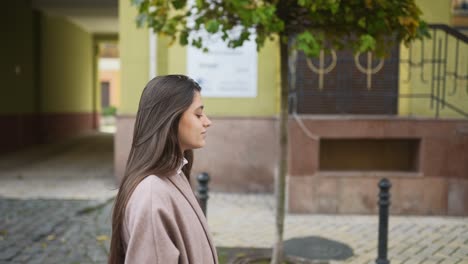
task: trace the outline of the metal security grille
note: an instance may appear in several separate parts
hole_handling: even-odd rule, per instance
[[[397,114],[398,88],[399,50],[396,46],[391,52],[390,56],[382,62],[380,59],[372,58],[372,54],[364,53],[357,57],[349,51],[336,51],[336,58],[331,54],[323,54],[322,58],[309,59],[301,52],[297,54],[295,79],[296,89],[291,91],[292,103],[291,110],[296,110],[298,114],[378,114],[393,115]]]

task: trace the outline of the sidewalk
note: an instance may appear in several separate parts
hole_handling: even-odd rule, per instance
[[[43,149],[28,151],[0,158],[0,264],[7,263],[106,263],[110,231],[110,218],[115,187],[112,172],[112,136],[98,135],[63,143],[59,146],[48,146]],[[433,264],[468,264],[468,218],[440,217],[413,217],[391,216],[389,231],[389,258],[392,264]],[[226,248],[270,248],[274,243],[274,199],[272,194],[242,194],[210,193],[208,204],[208,222],[221,258]],[[377,216],[331,215],[296,215],[288,214],[286,218],[284,239],[309,237],[318,241],[325,239],[341,243],[351,248],[353,255],[347,259],[333,258],[340,255],[342,249],[317,244],[309,248],[307,253],[330,256],[325,260],[329,263],[344,263],[363,264],[374,263],[377,256]]]
[[[24,200],[0,198],[0,263],[105,263],[109,243],[112,200],[107,202],[88,200],[66,200],[36,199]],[[462,264],[468,263],[468,222],[466,218],[426,217],[398,217],[392,216],[390,220],[389,257],[392,263],[418,264],[423,263]],[[268,248],[274,243],[274,226],[272,205],[273,197],[269,195],[245,195],[218,193],[213,193],[209,201],[208,212],[208,220],[217,248]],[[285,239],[313,236],[341,242],[352,248],[354,256],[344,260],[324,259],[332,263],[343,263],[366,264],[374,263],[377,255],[377,221],[375,216],[293,215],[286,215]],[[340,255],[331,248],[310,248],[310,251],[326,250],[329,256]],[[220,259],[223,253],[220,249]]]
[[[115,196],[116,192],[115,180],[113,176],[113,134],[96,133],[82,136],[71,140],[67,140],[51,145],[44,145],[0,157],[0,196],[23,199],[44,198],[71,199],[82,199],[105,200]]]
[[[468,218],[438,217],[419,217],[391,216],[389,230],[389,248],[388,257],[392,264],[404,263],[409,264],[430,264],[434,263],[445,264],[468,264]],[[208,220],[216,245],[224,247],[272,247],[274,239],[274,197],[270,195],[241,195],[217,193],[213,193],[209,199]],[[325,238],[346,244],[353,249],[354,256],[343,261],[329,261],[333,263],[374,264],[377,257],[377,241],[378,219],[376,215],[363,216],[351,215],[298,215],[288,214],[286,217],[284,239],[313,236]]]

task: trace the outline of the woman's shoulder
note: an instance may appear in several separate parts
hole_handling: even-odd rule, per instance
[[[136,228],[143,223],[143,225],[153,222],[156,216],[164,216],[171,215],[170,213],[173,209],[171,207],[173,203],[171,201],[173,201],[171,187],[166,183],[167,179],[153,175],[151,175],[146,177],[136,186],[129,199],[125,209],[124,224],[126,229],[127,235],[131,233]]]
[[[167,185],[167,180],[166,178],[154,175],[149,175],[143,179],[137,186],[134,191],[140,191],[147,192],[152,190],[150,189],[156,190],[154,189],[159,190],[159,189],[163,190],[167,188],[168,184]]]
[[[172,195],[171,186],[167,181],[167,179],[154,175],[149,175],[139,183],[133,192],[131,196],[129,201],[129,205],[137,203],[138,204],[146,204],[150,203],[153,204],[156,199],[156,204],[160,204],[160,202],[164,203],[164,201],[170,200]]]

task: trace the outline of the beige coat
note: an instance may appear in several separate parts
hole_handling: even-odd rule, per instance
[[[124,238],[126,246],[126,252],[125,263],[134,264],[144,264],[148,263],[163,264],[217,264],[218,260],[216,250],[209,232],[206,219],[184,174],[180,173],[169,177],[159,177],[152,175],[144,179],[136,188],[127,204],[124,222]]]

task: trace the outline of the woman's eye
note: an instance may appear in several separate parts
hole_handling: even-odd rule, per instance
[[[203,116],[200,114],[196,114],[197,118],[201,118]]]

